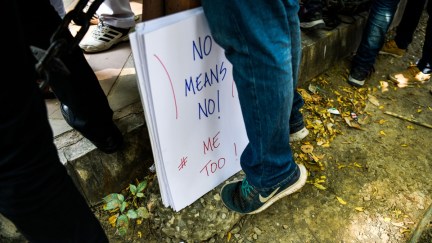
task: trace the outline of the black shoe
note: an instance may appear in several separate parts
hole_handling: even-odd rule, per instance
[[[99,124],[96,126],[91,127],[88,121],[76,117],[68,107],[62,103],[60,107],[63,116],[68,124],[72,127],[78,131],[85,137],[93,143],[97,148],[103,152],[108,154],[113,153],[123,148],[124,144],[123,136],[118,128],[112,120],[105,124]]]
[[[364,84],[366,79],[368,79],[374,71],[373,67],[372,69],[368,71],[358,68],[352,68],[349,75],[348,79],[348,83],[351,85],[358,87],[362,87]]]
[[[309,30],[313,30],[323,28],[325,27],[325,23],[323,19],[322,14],[320,11],[307,11],[306,9],[306,12],[302,13],[300,17],[300,26],[302,29]]]

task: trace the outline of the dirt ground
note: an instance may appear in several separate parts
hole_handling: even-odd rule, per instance
[[[367,82],[364,88],[354,88],[346,83],[351,58],[345,59],[326,72],[312,80],[303,82],[299,87],[306,101],[303,111],[311,134],[304,141],[293,144],[297,162],[305,164],[310,172],[308,182],[300,192],[278,202],[268,209],[257,215],[246,216],[223,237],[216,236],[208,242],[408,242],[432,202],[431,176],[432,172],[432,131],[431,127],[432,121],[432,96],[429,92],[432,83],[410,84],[406,87],[399,86],[387,79],[387,74],[407,68],[420,57],[427,18],[425,14],[405,57],[399,59],[391,56],[379,56],[375,66],[376,71]],[[164,238],[160,232],[154,232],[148,220],[130,230],[127,236],[121,238],[108,222],[106,214],[98,210],[97,214],[105,228],[112,242],[161,242],[180,242]],[[418,242],[432,242],[430,220]],[[401,116],[427,124],[423,125],[394,116]],[[340,114],[328,113],[328,108],[335,108]],[[303,151],[309,148],[313,147],[312,155]]]

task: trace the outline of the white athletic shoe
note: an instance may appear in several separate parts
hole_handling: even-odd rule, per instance
[[[97,27],[92,31],[91,35],[86,35],[80,43],[79,45],[82,50],[87,53],[94,53],[104,51],[109,49],[113,46],[119,43],[129,40],[129,34],[133,28],[124,29],[111,26],[103,23],[100,19]]]

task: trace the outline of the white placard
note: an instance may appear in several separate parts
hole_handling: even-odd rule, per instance
[[[183,209],[233,175],[240,170],[240,154],[248,143],[236,89],[232,76],[232,66],[225,57],[223,50],[213,39],[201,7],[189,10],[138,24],[135,32],[130,34],[130,39],[144,112],[151,140],[157,175],[164,206],[170,206],[176,211]]]

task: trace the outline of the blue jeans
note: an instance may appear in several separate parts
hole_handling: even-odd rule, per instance
[[[423,12],[426,0],[417,0],[415,1],[408,1],[406,6],[400,23],[397,28],[395,39],[394,39],[398,47],[402,49],[407,49],[409,45],[412,41],[414,33],[418,25],[420,19]],[[424,74],[432,73],[432,20],[430,17],[432,14],[432,2],[428,1],[426,8],[429,16],[425,36],[425,40],[423,46],[422,57],[417,61],[417,66]]]
[[[304,127],[302,115],[299,111],[303,104],[303,99],[295,90],[298,79],[298,72],[301,55],[301,46],[300,31],[298,15],[299,5],[298,0],[259,0],[255,1],[243,0],[203,0],[202,4],[214,39],[225,51],[226,57],[233,65],[233,75],[238,91],[240,103],[249,142],[241,156],[241,166],[246,175],[248,182],[259,190],[272,189],[280,184],[290,180],[298,168],[294,161],[289,143],[289,134],[299,130]]]
[[[363,70],[361,71],[368,72],[373,69],[377,56],[384,43],[387,32],[393,19],[398,6],[399,0],[374,0],[371,6],[366,25],[363,32],[361,41],[352,62],[352,69]]]

